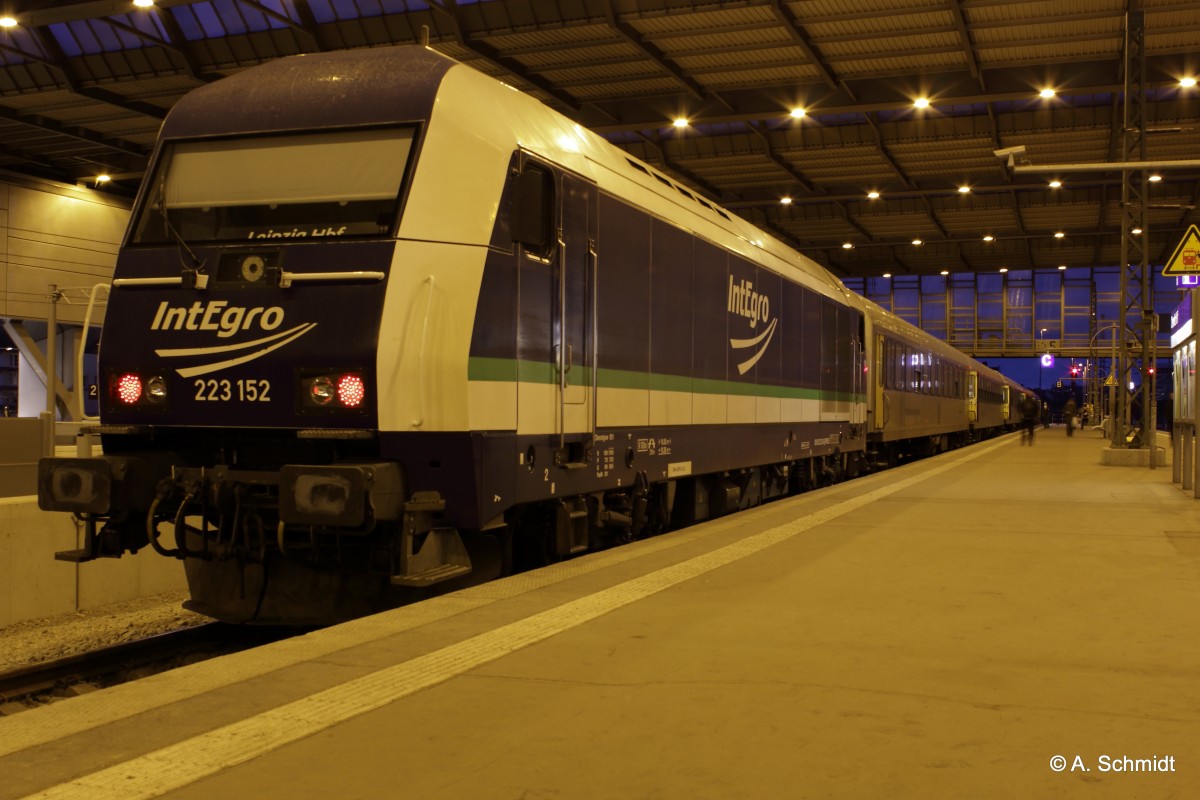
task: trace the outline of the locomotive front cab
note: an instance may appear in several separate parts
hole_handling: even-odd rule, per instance
[[[409,488],[403,464],[380,456],[377,357],[389,277],[397,265],[397,231],[441,71],[454,62],[423,51],[379,54],[375,70],[389,79],[385,86],[361,68],[347,69],[348,53],[285,60],[256,71],[255,80],[233,77],[187,95],[169,114],[116,264],[99,361],[102,458],[43,459],[39,469],[39,506],[73,513],[87,524],[83,547],[58,555],[71,562],[118,556],[147,546],[185,561],[195,609],[224,619],[273,617],[304,622],[304,613],[281,606],[265,612],[254,581],[299,565],[313,574],[285,578],[292,585],[320,586],[324,575],[343,569],[360,574],[365,598],[382,586],[421,587],[471,572],[470,561],[455,531],[437,526],[441,497]],[[357,616],[372,609],[362,605],[316,611],[310,621]],[[236,612],[221,608],[229,595],[242,595]],[[264,100],[288,95],[286,110]],[[361,99],[350,109],[345,97]]]

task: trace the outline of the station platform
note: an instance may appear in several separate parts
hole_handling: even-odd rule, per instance
[[[539,798],[1176,798],[1200,796],[1200,504],[1171,483],[1171,469],[1100,467],[1098,436],[1039,429],[1034,447],[1023,447],[1015,434],[681,531],[278,643],[0,719],[0,798],[316,799],[397,797],[436,800]]]

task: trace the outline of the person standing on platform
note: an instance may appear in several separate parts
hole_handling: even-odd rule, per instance
[[[1067,436],[1072,436],[1076,421],[1077,406],[1073,397],[1068,399],[1063,408],[1064,421],[1066,425]]]
[[[1033,445],[1036,426],[1041,409],[1040,405],[1036,399],[1029,395],[1024,395],[1018,405],[1018,410],[1022,417],[1021,445]]]

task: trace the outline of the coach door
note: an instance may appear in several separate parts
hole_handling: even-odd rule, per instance
[[[886,421],[885,404],[885,362],[887,350],[885,337],[881,334],[876,334],[875,357],[871,372],[871,383],[873,394],[873,429],[878,430],[883,430]]]
[[[585,459],[584,451],[594,430],[595,373],[594,366],[594,290],[596,251],[595,239],[597,198],[594,184],[570,174],[562,174],[557,274],[557,308],[554,335],[558,389],[559,430],[567,462],[579,462]]]
[[[966,396],[967,410],[967,418],[969,423],[975,423],[978,418],[978,374],[974,371],[968,371],[967,376]]]

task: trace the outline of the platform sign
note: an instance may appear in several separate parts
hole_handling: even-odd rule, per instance
[[[1167,261],[1162,273],[1165,276],[1191,275],[1200,274],[1200,231],[1195,224],[1191,224],[1173,253]]]

